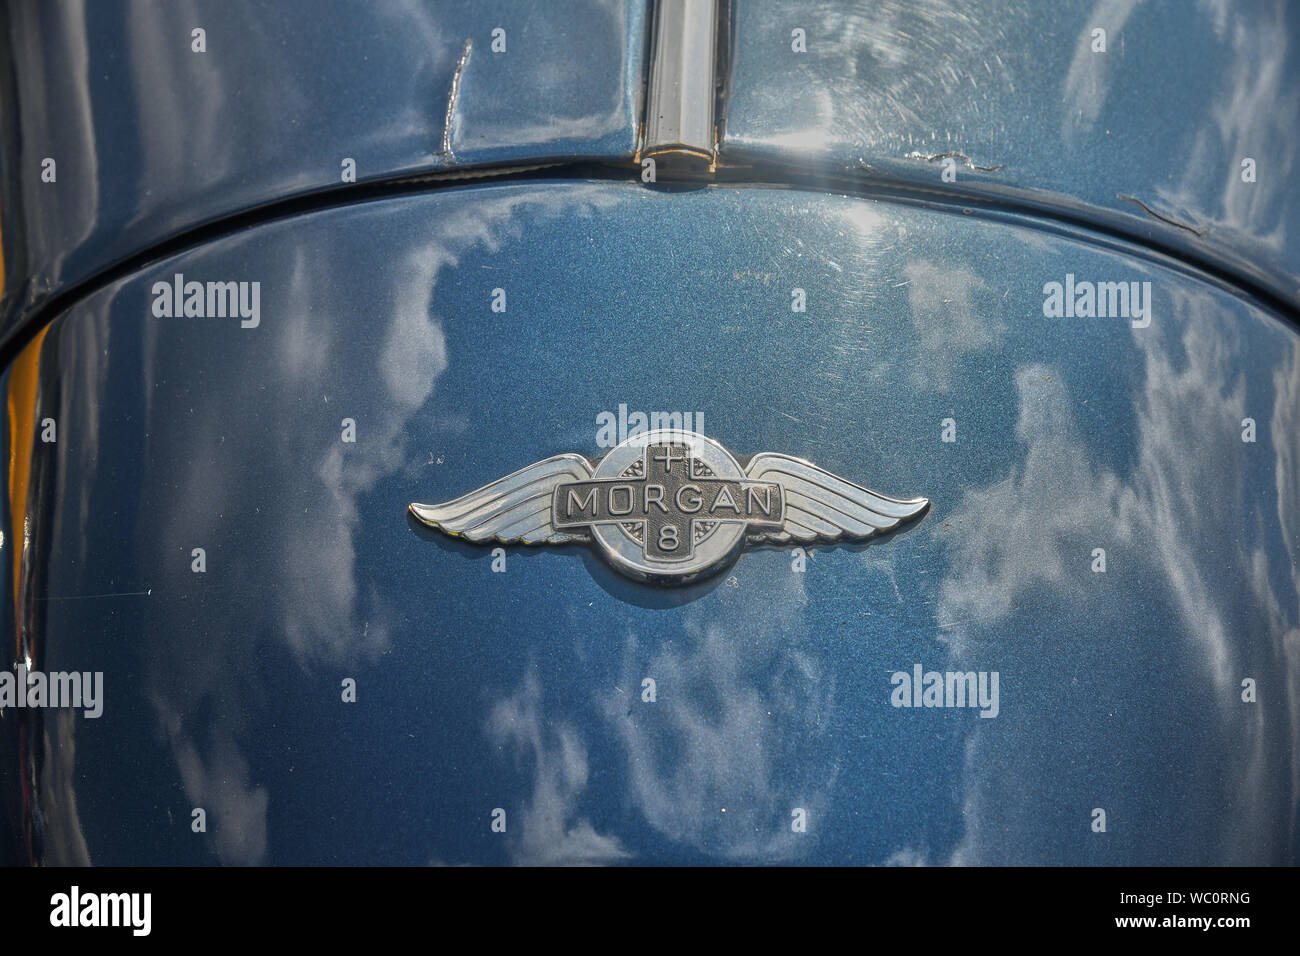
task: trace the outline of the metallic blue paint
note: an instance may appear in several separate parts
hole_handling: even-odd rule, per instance
[[[7,0],[0,9],[0,118],[0,212],[8,283],[0,300],[0,340],[7,340],[24,318],[54,295],[141,250],[208,222],[288,197],[341,188],[341,161],[353,157],[358,181],[494,165],[531,164],[578,158],[630,159],[636,147],[646,40],[647,0],[549,0],[545,3],[336,0],[94,0]],[[43,158],[57,160],[57,182],[41,182]],[[191,52],[191,30],[206,29],[206,53]],[[492,29],[506,30],[506,53],[491,53]],[[451,89],[468,44],[453,108]]]
[[[69,308],[8,374],[10,450],[33,474],[3,533],[6,562],[25,554],[16,614],[40,667],[106,671],[104,717],[8,710],[0,714],[10,800],[22,781],[31,853],[43,863],[632,862],[1295,863],[1300,681],[1300,341],[1293,326],[1210,276],[1098,237],[916,205],[769,188],[644,189],[631,183],[551,183],[462,187],[293,216],[193,249],[107,286]],[[816,549],[801,575],[785,549],[754,549],[710,583],[664,592],[624,580],[585,549],[510,550],[505,574],[491,572],[491,553],[424,530],[404,513],[408,501],[446,499],[561,450],[595,456],[596,415],[629,409],[703,412],[706,432],[737,453],[783,450],[890,493],[934,500],[923,521],[867,546]],[[174,276],[262,281],[262,321],[151,317],[151,285]],[[891,673],[924,668],[999,671],[1001,714],[891,707]],[[1042,285],[1065,277],[1152,282],[1153,321],[1044,319]],[[57,444],[32,438],[33,421],[58,419]],[[39,367],[29,415],[19,369]],[[193,806],[208,809],[208,835],[190,833]],[[1089,832],[1092,808],[1107,809],[1109,833]],[[1259,703],[1240,701],[1243,678],[1259,680]],[[807,289],[808,312],[789,311],[793,286]],[[809,811],[808,833],[790,832],[794,807]],[[357,678],[358,702],[340,703],[343,678]],[[508,312],[488,308],[495,286],[508,288]],[[207,548],[207,573],[190,572],[193,547]],[[357,420],[357,443],[340,442],[342,418]],[[495,807],[508,811],[508,833],[489,831]],[[1241,442],[1242,418],[1258,421],[1258,442]],[[1107,549],[1108,573],[1090,571],[1095,547]],[[641,702],[644,677],[658,681],[658,702]],[[940,441],[940,420],[952,417],[959,441]]]
[[[795,0],[779,3],[736,2],[722,154],[734,163],[777,161],[897,187],[908,184],[1023,207],[1143,238],[1258,286],[1295,309],[1300,306],[1300,194],[1296,187],[1296,130],[1300,128],[1300,6],[1283,0],[1187,3],[1180,0],[1104,3],[1081,0],[1006,3],[993,0],[892,0],[862,4]],[[952,153],[957,182],[941,186],[941,157]],[[806,30],[807,53],[791,52],[791,30]],[[1256,161],[1256,182],[1243,182],[1241,163],[1248,156]],[[1093,29],[1106,30],[1106,52],[1093,52]]]

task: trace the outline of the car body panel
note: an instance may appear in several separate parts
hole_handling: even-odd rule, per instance
[[[46,670],[104,671],[105,713],[0,711],[11,839],[38,863],[1296,863],[1299,668],[1300,340],[1293,325],[1215,278],[1110,239],[915,204],[770,188],[647,189],[631,183],[573,181],[462,186],[291,216],[191,249],[103,287],[59,316],[7,372],[10,496],[2,553],[10,564],[21,651]],[[406,514],[408,502],[447,500],[555,453],[599,457],[597,416],[620,409],[702,413],[702,430],[740,456],[772,450],[805,458],[885,494],[931,498],[925,518],[869,544],[810,548],[802,573],[791,548],[752,548],[711,581],[669,590],[625,580],[585,547],[505,548],[505,572],[493,572],[493,551],[428,531]],[[1044,317],[1044,284],[1065,277],[1152,283],[1151,322]],[[893,707],[893,674],[922,668],[1000,673],[1000,712]],[[180,272],[190,280],[261,281],[261,319],[155,317],[153,287]],[[192,809],[206,809],[207,833],[191,832]],[[59,423],[54,443],[37,435],[46,417]],[[807,312],[791,312],[792,288],[805,290]],[[507,290],[506,312],[491,310],[494,288]],[[1257,441],[1242,442],[1243,419],[1257,421]],[[1246,678],[1258,681],[1258,702],[1242,701]]]
[[[1233,4],[1169,0],[1105,3],[1077,0],[1049,3],[942,0],[861,4],[797,0],[783,4],[736,3],[721,152],[731,163],[777,162],[899,186],[939,188],[1002,205],[1017,205],[1141,238],[1226,272],[1283,300],[1293,312],[1300,304],[1300,196],[1295,187],[1295,131],[1300,124],[1300,6],[1280,0]],[[806,54],[791,50],[795,28],[806,34]],[[1242,162],[1253,160],[1252,181],[1246,181]],[[952,181],[942,181],[945,160],[951,161]],[[1104,30],[1105,51],[1097,50],[1096,30]]]
[[[0,341],[51,297],[142,251],[202,225],[264,205],[342,187],[343,160],[354,159],[358,184],[386,178],[582,158],[630,158],[635,151],[645,66],[648,4],[642,0],[557,0],[540,5],[499,2],[341,2],[111,0],[107,2],[10,0],[3,7],[6,41],[0,48],[6,93],[0,103],[5,129],[0,145],[5,268],[10,280],[0,301]],[[55,159],[56,182],[42,181],[42,160]],[[205,29],[205,53],[193,52],[191,31]],[[493,30],[505,30],[505,52],[492,51]]]

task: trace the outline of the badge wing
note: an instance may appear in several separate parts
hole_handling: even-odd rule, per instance
[[[580,532],[558,531],[552,526],[552,500],[555,487],[562,482],[591,479],[593,472],[591,464],[584,457],[574,454],[564,454],[543,460],[456,499],[439,504],[410,504],[410,511],[420,521],[451,535],[478,542],[492,539],[504,544],[555,544],[589,540],[589,535]]]
[[[761,453],[751,459],[746,470],[748,478],[780,483],[785,490],[785,519],[781,530],[757,530],[746,536],[749,542],[834,542],[843,538],[861,540],[888,530],[923,513],[930,503],[927,498],[897,499],[882,495],[848,481],[806,461],[782,454]]]

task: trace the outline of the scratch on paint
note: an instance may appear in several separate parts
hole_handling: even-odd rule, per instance
[[[150,596],[152,591],[150,589],[143,591],[105,593],[99,594],[79,595],[75,595],[51,597],[38,597],[34,599],[37,601],[55,602],[60,601],[83,600],[108,598],[134,596]]]
[[[948,151],[930,154],[925,154],[914,151],[907,154],[904,158],[929,162],[933,162],[949,158],[959,160],[969,169],[986,172],[995,172],[1005,168],[1003,164],[991,165],[980,165],[974,164],[970,157],[959,151]]]
[[[465,40],[462,54],[454,71],[446,110],[440,155],[450,158],[455,158],[451,143],[453,125],[455,113],[458,103],[462,78],[470,57],[472,48],[472,37]]]
[[[1136,197],[1121,193],[1115,194],[1119,200],[1136,205],[1150,216],[1160,221],[1190,232],[1200,238],[1205,238],[1208,234],[1208,230],[1204,227],[1197,227],[1191,226],[1158,212]]]

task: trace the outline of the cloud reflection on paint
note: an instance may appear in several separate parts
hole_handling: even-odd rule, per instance
[[[358,547],[364,497],[382,480],[409,465],[408,424],[427,404],[451,361],[435,294],[440,275],[476,247],[497,248],[503,237],[517,232],[516,215],[588,214],[590,191],[579,187],[557,194],[509,192],[453,209],[430,226],[431,238],[397,262],[357,263],[346,240],[333,238],[327,220],[299,230],[290,242],[291,282],[274,300],[265,302],[262,336],[231,330],[240,346],[235,374],[204,383],[203,421],[176,417],[167,406],[155,406],[150,428],[158,447],[185,449],[180,476],[162,475],[148,492],[165,522],[164,541],[209,542],[212,562],[222,559],[217,544],[229,533],[224,514],[254,511],[261,516],[240,544],[241,564],[221,569],[228,585],[258,598],[243,629],[227,621],[219,630],[197,623],[201,637],[183,658],[165,652],[175,636],[161,631],[150,635],[160,651],[150,656],[154,703],[192,804],[209,808],[218,856],[225,863],[260,863],[273,854],[266,826],[268,793],[253,780],[242,747],[253,731],[243,713],[250,640],[269,635],[281,638],[304,669],[351,667],[376,660],[390,646],[389,611],[373,587],[361,589]],[[339,302],[356,300],[356,271],[376,276],[373,349],[369,354],[331,335],[331,317]],[[202,349],[178,330],[159,356],[174,381],[201,376]],[[340,421],[350,413],[349,393],[368,396],[355,444],[340,441]],[[174,564],[159,596],[194,590],[188,560]],[[229,264],[241,261],[238,241],[221,251]],[[300,475],[298,482],[268,481],[267,475]],[[209,715],[207,726],[191,726],[199,713]],[[247,382],[274,383],[275,388],[247,388]],[[255,423],[260,427],[232,428],[230,422]],[[195,273],[202,263],[182,266]]]
[[[531,777],[531,794],[519,810],[508,810],[507,833],[512,834],[511,851],[512,861],[521,865],[596,864],[616,862],[629,856],[616,837],[600,835],[590,821],[577,815],[576,804],[588,782],[588,756],[580,734],[573,726],[542,714],[542,689],[536,676],[530,669],[516,692],[492,707],[487,724],[488,737],[499,747],[506,747],[513,753],[517,766]]]
[[[1185,657],[1206,684],[1184,680],[1186,698],[1117,701],[1097,725],[1076,725],[1068,733],[1078,761],[1085,763],[1119,747],[1143,748],[1130,721],[1207,721],[1219,735],[1238,733],[1241,746],[1218,754],[1214,777],[1190,788],[1185,796],[1163,795],[1174,807],[1223,807],[1228,816],[1217,845],[1197,844],[1183,850],[1184,859],[1244,863],[1275,859],[1290,842],[1285,822],[1295,814],[1300,669],[1294,539],[1296,491],[1290,463],[1278,458],[1277,508],[1292,567],[1270,566],[1270,550],[1254,542],[1271,517],[1249,479],[1255,470],[1231,464],[1268,450],[1240,441],[1251,363],[1243,361],[1242,330],[1225,323],[1210,299],[1173,292],[1168,318],[1132,334],[1145,359],[1136,400],[1136,455],[1129,475],[1096,463],[1078,429],[1079,399],[1050,365],[1025,366],[1015,375],[1020,408],[1016,436],[1026,447],[1023,466],[985,488],[969,491],[949,520],[964,530],[949,542],[952,570],[942,584],[936,618],[957,623],[945,635],[957,663],[997,656],[1035,682],[1020,692],[1031,701],[1051,693],[1042,683],[1070,673],[1068,661],[1104,652],[1106,643],[1124,639],[1110,627],[1143,607],[1146,614],[1174,614],[1165,632],[1173,648],[1117,646],[1110,657],[1126,666],[1164,667]],[[977,728],[968,742],[965,778],[965,833],[949,862],[996,863],[1015,859],[1047,861],[1061,834],[1042,825],[1044,809],[1023,782],[1063,772],[1043,761],[1059,761],[1062,753],[1042,749],[1041,740],[1054,738],[1050,708],[1023,709],[1014,736]],[[1090,791],[1080,786],[1074,813],[1084,834],[1093,803],[1108,805],[1131,824],[1148,792],[1133,788],[1117,757]],[[1292,346],[1271,378],[1276,394],[1272,420],[1279,456],[1292,455],[1289,429],[1295,427],[1297,357]],[[1004,635],[1022,607],[1046,596],[1069,612],[1028,646],[1007,646]],[[1242,709],[1239,684],[1243,675],[1283,674],[1256,706]],[[1111,557],[1105,584],[1090,579],[1089,556],[1094,545],[1105,545]],[[1291,787],[1282,792],[1269,782],[1270,766],[1291,766]],[[1167,758],[1195,769],[1203,756],[1190,749]],[[1009,827],[1022,834],[1013,855],[1002,836]],[[1104,701],[1107,683],[1093,675],[1093,694]]]
[[[653,634],[627,636],[621,685],[639,688],[642,675],[657,680],[657,702],[633,710],[604,700],[606,716],[626,753],[629,799],[651,825],[670,840],[730,861],[793,861],[816,844],[816,822],[829,801],[839,770],[813,743],[823,735],[836,705],[836,676],[819,656],[790,638],[798,633],[808,600],[802,574],[791,574],[785,560],[747,563],[745,587],[720,587],[710,595],[718,599],[687,606],[682,637],[672,641]],[[791,832],[791,811],[800,806],[814,822],[806,835]]]

